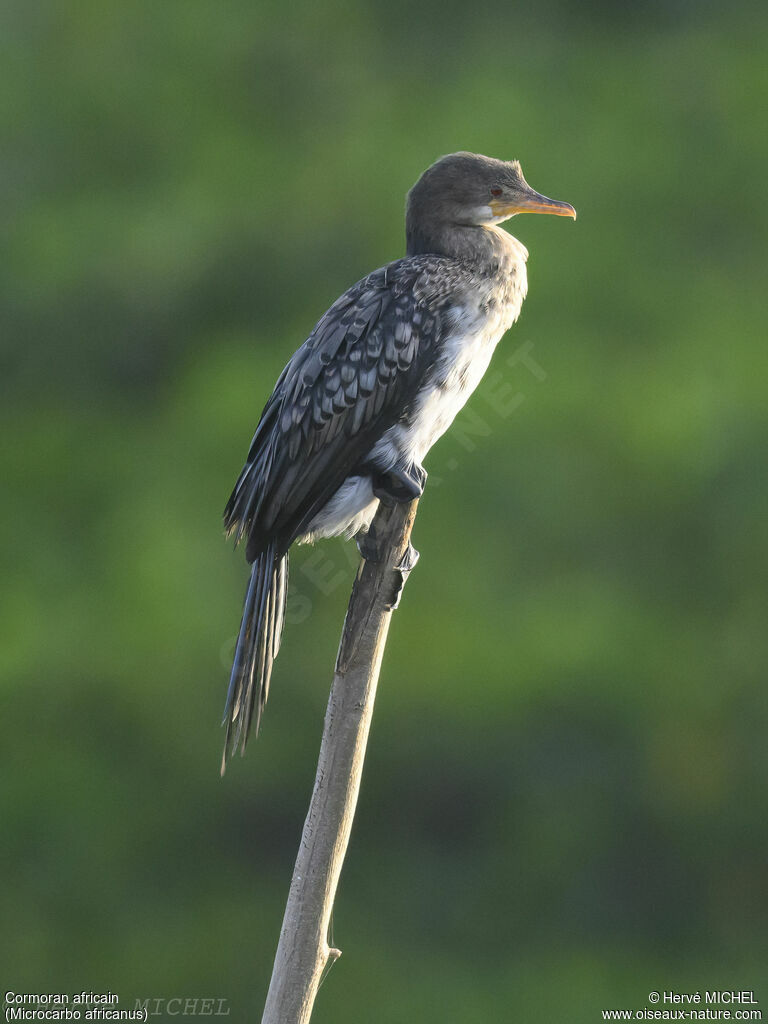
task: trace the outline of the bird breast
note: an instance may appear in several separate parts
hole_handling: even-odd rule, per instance
[[[419,392],[407,422],[392,427],[393,439],[399,455],[406,463],[421,462],[435,442],[445,433],[479,383],[487,369],[494,350],[504,331],[496,321],[480,331],[455,335],[450,338],[430,380]]]
[[[518,317],[527,286],[524,258],[518,258],[505,274],[487,283],[483,282],[467,296],[463,303],[454,305],[446,313],[443,328],[444,333],[439,355],[406,415],[386,432],[371,454],[377,463],[400,464],[421,463],[432,445],[445,433],[480,382],[487,369],[496,346],[506,331]]]

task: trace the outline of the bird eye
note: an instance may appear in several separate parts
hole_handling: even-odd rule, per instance
[[[492,196],[497,197],[501,195],[502,193],[502,189],[497,187],[490,189],[490,191]]]

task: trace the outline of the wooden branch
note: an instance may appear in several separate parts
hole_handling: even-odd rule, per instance
[[[314,789],[294,870],[262,1024],[308,1024],[318,987],[326,965],[342,954],[328,945],[328,931],[337,885],[349,839],[357,801],[379,673],[391,616],[409,569],[409,540],[418,502],[379,509],[370,532],[376,547],[375,560],[363,558],[354,584],[343,629],[324,726]]]

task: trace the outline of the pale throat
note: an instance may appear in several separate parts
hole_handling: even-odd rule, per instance
[[[526,247],[517,238],[507,231],[494,225],[486,226],[487,231],[492,232],[503,249],[505,249],[512,255],[516,262],[527,262],[529,253]],[[511,219],[509,217],[499,218],[499,221]]]

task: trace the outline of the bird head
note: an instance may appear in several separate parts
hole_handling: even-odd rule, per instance
[[[458,226],[488,226],[500,223],[519,213],[545,213],[576,218],[576,212],[570,204],[550,199],[534,191],[526,182],[518,161],[504,161],[466,152],[459,152],[441,158],[424,172],[408,194],[407,215],[409,221],[418,219]]]

